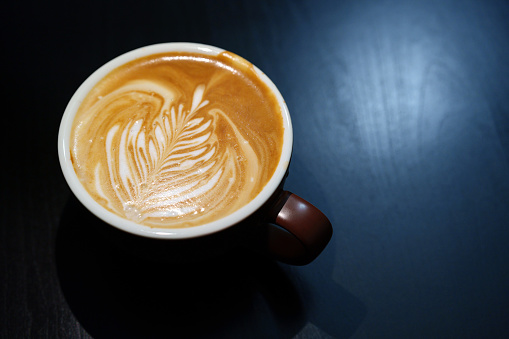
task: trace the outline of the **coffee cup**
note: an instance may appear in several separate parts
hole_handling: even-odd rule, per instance
[[[273,258],[286,263],[300,265],[309,263],[321,253],[331,238],[332,226],[326,216],[309,202],[283,189],[292,153],[293,133],[289,111],[282,96],[272,81],[255,66],[237,55],[216,47],[193,43],[164,43],[144,47],[128,52],[106,63],[85,80],[70,100],[63,115],[58,136],[59,159],[64,176],[72,192],[87,209],[106,223],[131,234],[149,238],[177,241],[219,234],[234,226],[241,229],[244,221],[255,216],[267,250]]]

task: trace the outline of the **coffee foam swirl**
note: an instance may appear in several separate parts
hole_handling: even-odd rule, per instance
[[[241,131],[237,123],[233,121],[229,114],[207,99],[207,85],[201,83],[196,85],[192,94],[186,97],[180,89],[151,79],[133,79],[125,82],[114,90],[100,95],[75,124],[74,131],[73,162],[79,178],[96,200],[113,212],[131,220],[151,226],[164,227],[191,226],[210,221],[234,211],[246,204],[261,190],[271,172],[264,169],[267,159],[267,146],[255,148],[251,145],[263,145],[264,141],[260,134]]]

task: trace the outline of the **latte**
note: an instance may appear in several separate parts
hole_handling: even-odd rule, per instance
[[[190,227],[214,221],[230,214],[250,202],[263,188],[272,176],[279,162],[282,150],[284,129],[281,109],[275,95],[259,77],[251,63],[227,51],[214,56],[202,54],[173,52],[147,56],[130,62],[115,69],[93,87],[81,104],[73,121],[70,144],[71,159],[77,176],[90,195],[106,209],[124,218],[153,227]]]

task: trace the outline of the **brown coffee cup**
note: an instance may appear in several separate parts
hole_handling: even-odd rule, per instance
[[[71,99],[63,115],[58,138],[59,159],[65,177],[72,191],[84,206],[105,222],[126,232],[149,238],[175,240],[202,237],[226,230],[255,215],[266,235],[265,244],[273,257],[283,262],[300,265],[309,263],[321,253],[332,236],[332,225],[323,213],[308,202],[282,188],[288,169],[292,152],[293,134],[289,111],[279,91],[270,79],[256,67],[237,55],[212,46],[190,43],[164,43],[140,48],[117,57],[94,72],[80,87]]]

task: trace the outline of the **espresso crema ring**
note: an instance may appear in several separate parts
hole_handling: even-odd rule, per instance
[[[276,98],[246,62],[239,63],[228,51],[215,56],[186,53],[170,53],[148,56],[131,62],[114,70],[96,85],[82,103],[75,117],[71,134],[71,158],[78,177],[91,196],[105,208],[127,219],[153,227],[174,227],[193,226],[216,220],[235,211],[249,202],[260,192],[271,177],[278,163],[283,143],[283,132],[281,112]]]

